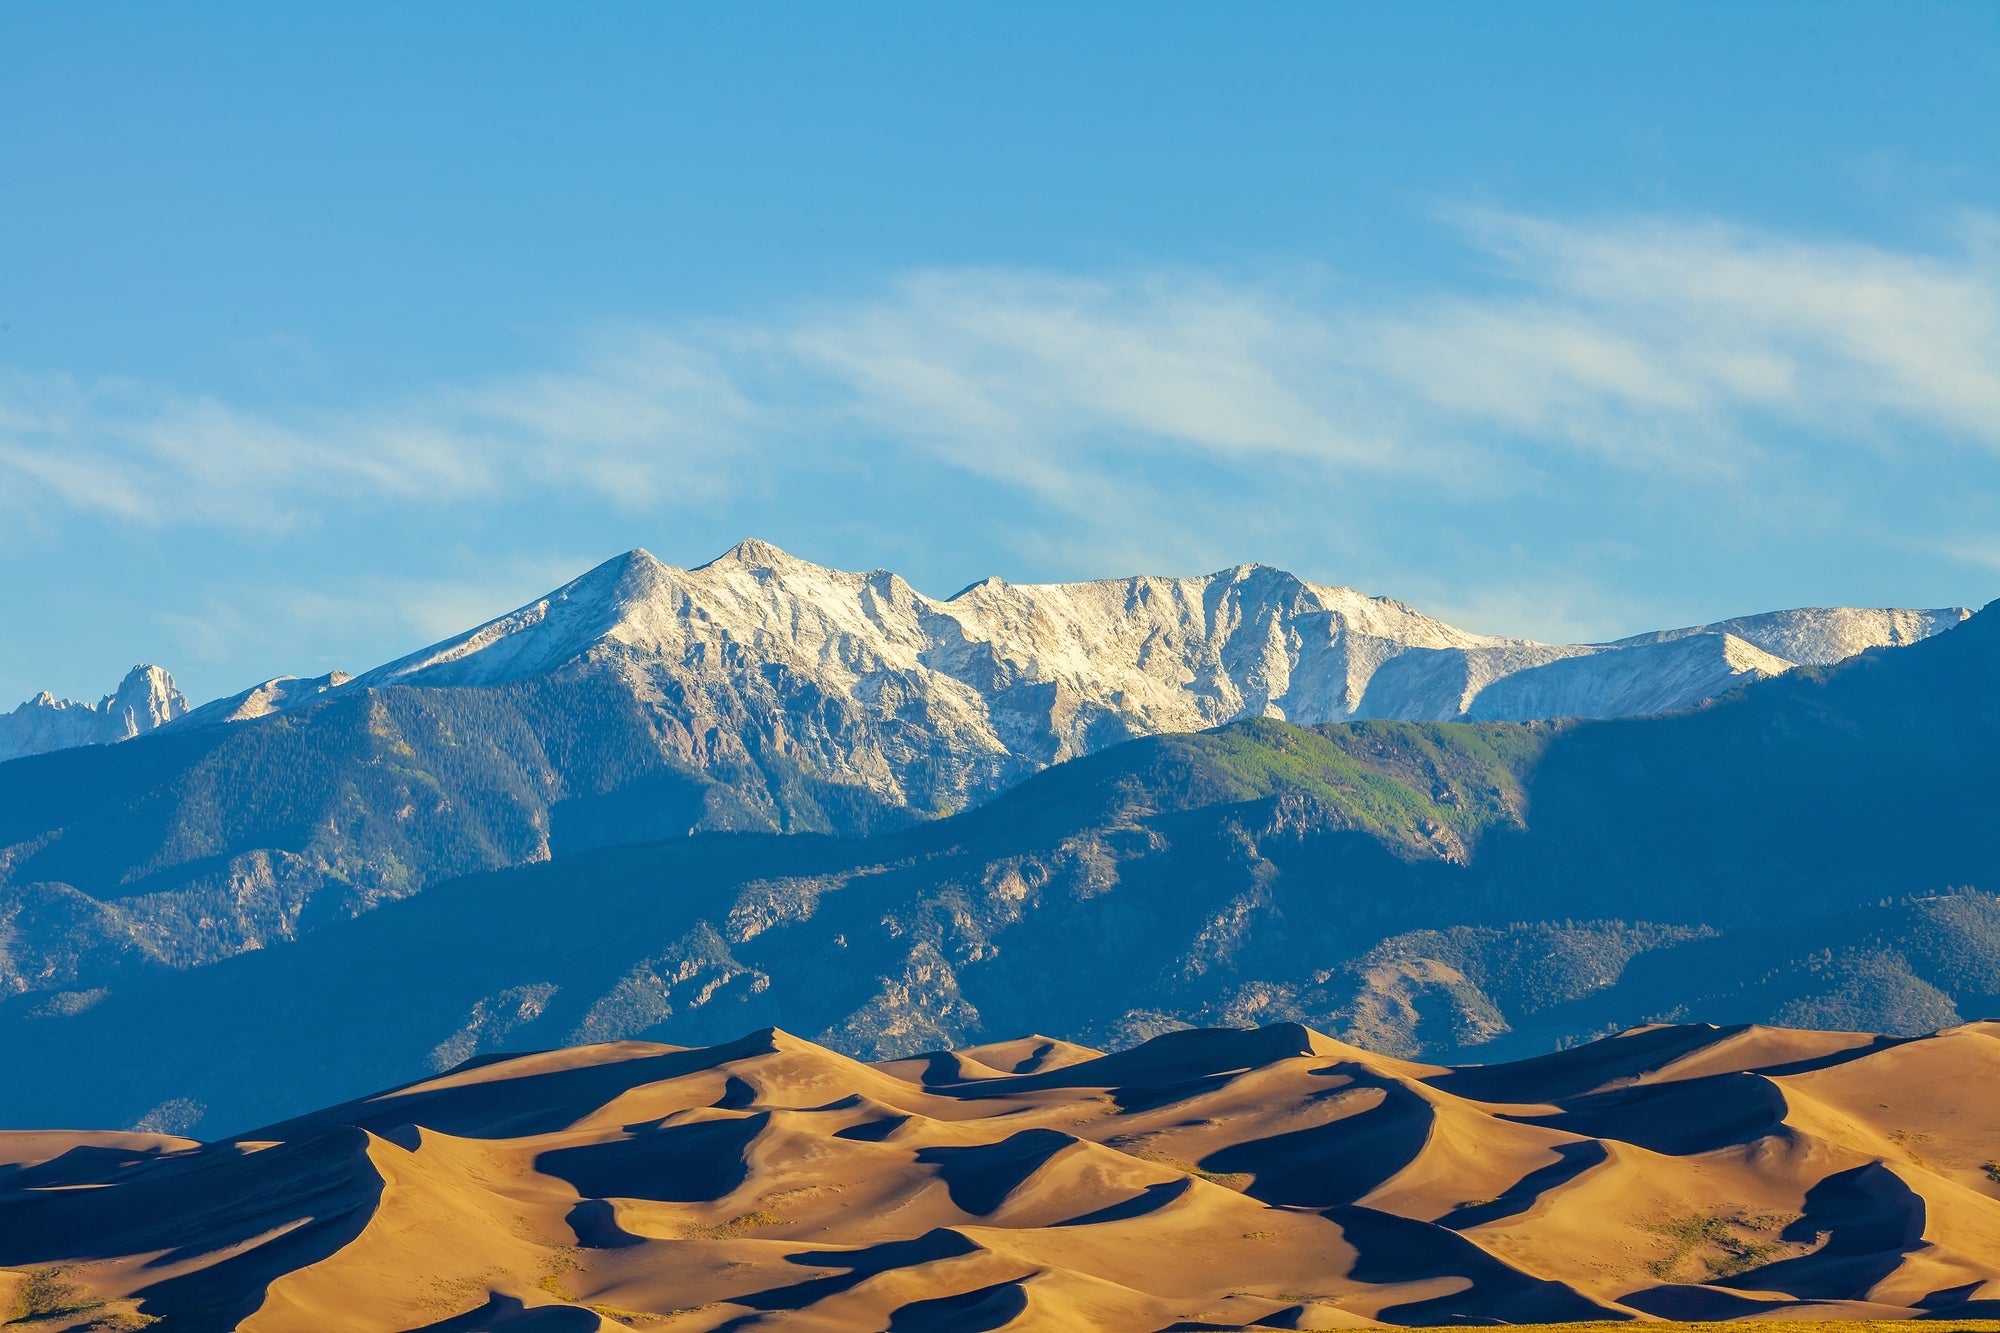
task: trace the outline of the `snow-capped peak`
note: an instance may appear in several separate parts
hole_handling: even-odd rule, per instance
[[[187,702],[168,673],[157,665],[136,664],[113,692],[96,704],[58,698],[45,689],[0,719],[0,761],[81,745],[113,743],[143,734],[180,717],[188,711]]]
[[[744,539],[713,560],[690,572],[696,572],[727,564],[741,565],[747,568],[777,570],[800,566],[816,569],[820,567],[792,556],[771,543],[753,537]],[[640,551],[632,553],[646,555],[651,558],[649,553]]]
[[[1270,565],[1246,564],[1191,578],[1139,576],[1069,584],[1016,584],[989,577],[945,599],[929,598],[889,571],[849,572],[820,566],[753,538],[692,569],[670,568],[642,549],[628,552],[502,617],[373,670],[338,688],[475,686],[580,675],[617,682],[654,715],[665,742],[690,763],[775,744],[796,762],[902,800],[915,776],[953,796],[974,795],[1009,774],[1082,753],[1132,735],[1205,728],[1248,714],[1311,722],[1371,717],[1512,719],[1649,712],[1693,705],[1745,678],[1780,673],[1795,663],[1785,646],[1822,661],[1827,653],[1923,637],[1962,618],[1963,612],[1784,612],[1597,645],[1560,645],[1467,632],[1392,599],[1310,582]],[[274,708],[332,689],[276,693],[262,686]],[[267,704],[260,695],[232,714],[245,717]]]
[[[742,763],[761,754],[898,799],[973,799],[1026,771],[1136,735],[1202,729],[1245,716],[1275,716],[1306,723],[1365,718],[1514,720],[1654,712],[1690,706],[1746,680],[1926,636],[1960,622],[1968,612],[1807,608],[1654,633],[1607,644],[1561,645],[1468,632],[1397,601],[1250,563],[1195,577],[1136,576],[1065,584],[1017,584],[990,577],[939,600],[888,571],[850,572],[820,566],[754,538],[693,569],[674,568],[635,548],[501,617],[350,679],[338,674],[305,681],[279,678],[196,711],[182,725],[245,721],[334,694],[390,686],[465,687],[583,676],[624,691],[652,717],[661,743],[680,763]],[[38,713],[58,717],[66,706],[49,701]]]

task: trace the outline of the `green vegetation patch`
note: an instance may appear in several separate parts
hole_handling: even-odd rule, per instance
[[[1255,1178],[1249,1173],[1220,1173],[1207,1171],[1185,1161],[1130,1142],[1111,1141],[1104,1144],[1129,1156],[1182,1173],[1239,1193],[1245,1192]]]
[[[1525,781],[1559,728],[1549,725],[1493,724],[1428,724],[1376,721],[1303,728],[1271,719],[1257,719],[1174,740],[1199,756],[1226,798],[1253,799],[1286,793],[1306,794],[1347,815],[1358,827],[1390,843],[1408,846],[1424,840],[1431,829],[1442,827],[1468,843],[1493,824],[1520,823],[1526,810]]]
[[[563,1276],[580,1268],[574,1246],[562,1246],[555,1249],[545,1264],[545,1270],[537,1285],[540,1289],[559,1300],[572,1304],[579,1303],[582,1299],[561,1280]]]
[[[592,1303],[584,1307],[603,1317],[627,1324],[634,1324],[643,1326],[668,1322],[682,1315],[695,1313],[711,1307],[706,1305],[680,1308],[664,1312],[634,1311],[604,1304]]]
[[[1689,1257],[1699,1256],[1711,1277],[1729,1277],[1758,1266],[1779,1253],[1779,1245],[1760,1238],[1760,1233],[1776,1232],[1794,1218],[1776,1215],[1691,1214],[1662,1220],[1648,1225],[1646,1229],[1669,1240],[1672,1247],[1669,1254],[1647,1265],[1654,1276],[1669,1280]]]
[[[28,1270],[24,1280],[15,1292],[9,1322],[22,1322],[82,1313],[100,1308],[105,1302],[89,1298],[83,1289],[76,1284],[63,1280],[64,1269],[60,1267],[47,1267]]]
[[[755,1230],[784,1224],[784,1219],[771,1212],[761,1209],[739,1215],[713,1227],[690,1227],[682,1233],[689,1239],[723,1240],[740,1236]]]

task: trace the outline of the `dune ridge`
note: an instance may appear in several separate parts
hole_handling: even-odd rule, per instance
[[[1751,1027],[1655,1026],[1516,1064],[1450,1069],[1377,1056],[1296,1024],[1173,1032],[1117,1054],[1038,1037],[869,1065],[772,1028],[707,1049],[624,1042],[472,1061],[440,1076],[215,1143],[135,1133],[0,1133],[0,1307],[47,1329],[674,1330],[1316,1329],[1457,1323],[1734,1319],[1994,1318],[2000,1294],[2000,1023],[1975,1023],[1914,1040]]]

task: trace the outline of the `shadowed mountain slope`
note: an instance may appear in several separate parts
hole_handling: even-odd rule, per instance
[[[1704,1026],[1643,1029],[1534,1061],[1459,1070],[1383,1058],[1290,1023],[1257,1030],[1183,1030],[1111,1056],[1036,1038],[870,1066],[770,1028],[705,1050],[625,1042],[471,1063],[426,1081],[206,1145],[162,1136],[0,1132],[0,1298],[60,1329],[154,1323],[164,1333],[206,1330],[690,1329],[695,1330],[1306,1329],[1703,1316],[1990,1318],[2000,1311],[2000,1104],[1984,1093],[2000,1075],[2000,1025],[1973,1025],[1910,1041],[1831,1032]]]
[[[1465,632],[1395,602],[1249,565],[1194,579],[1141,578],[1034,587],[987,580],[945,600],[924,597],[891,573],[828,570],[749,541],[698,570],[675,570],[636,550],[491,623],[361,675],[274,680],[176,719],[132,744],[84,747],[0,764],[0,994],[95,990],[129,967],[186,967],[273,945],[445,880],[601,847],[728,829],[873,835],[981,803],[1051,765],[1139,737],[1267,716],[1314,724],[1364,718],[1493,720],[1624,715],[1690,706],[1744,681],[1936,635],[1961,621],[1963,611],[1811,609],[1668,631],[1612,645],[1551,645]]]

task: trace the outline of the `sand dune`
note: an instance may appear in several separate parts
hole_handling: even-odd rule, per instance
[[[622,1042],[472,1063],[440,1077],[218,1143],[110,1133],[0,1133],[0,1298],[35,1327],[292,1330],[895,1330],[1281,1328],[1645,1319],[1995,1317],[2000,1292],[2000,1024],[1975,1024],[1913,1041],[1756,1028],[1652,1027],[1530,1062],[1453,1070],[1377,1057],[1298,1026],[1174,1033],[1111,1055],[1039,1037],[869,1066],[774,1030],[702,1050]]]

